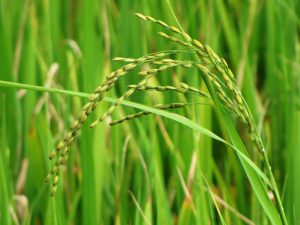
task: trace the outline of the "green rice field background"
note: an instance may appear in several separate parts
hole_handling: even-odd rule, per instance
[[[300,225],[300,0],[77,0],[0,0],[0,225],[192,225],[282,225]],[[194,60],[190,50],[158,35],[161,31],[173,35],[161,25],[139,19],[135,13],[151,16],[173,26],[180,26],[193,38],[211,47],[217,55],[225,59],[235,78],[237,87],[241,90],[265,147],[268,162],[256,148],[246,128],[235,116],[228,113],[212,99],[193,94],[168,91],[147,91],[137,90],[97,127],[92,129],[88,126],[103,114],[128,89],[128,85],[137,84],[141,79],[136,70],[124,75],[106,95],[94,112],[90,114],[70,149],[68,161],[63,165],[55,196],[51,197],[52,184],[43,182],[54,163],[47,158],[49,154],[63,137],[95,88],[105,80],[105,76],[126,63],[111,60],[116,57],[136,58],[158,51],[175,50],[183,54],[174,54],[167,57],[178,60]],[[177,67],[163,72],[150,79],[148,84],[152,86],[178,85],[182,82],[203,92],[212,94],[198,69]],[[152,114],[111,126],[110,122],[144,110]],[[188,103],[186,107],[164,110],[152,109],[155,104]],[[140,70],[149,70],[154,65],[147,64],[140,66]],[[275,181],[279,190],[276,199]],[[278,203],[282,203],[283,211]]]

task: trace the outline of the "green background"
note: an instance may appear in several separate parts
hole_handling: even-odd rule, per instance
[[[111,127],[105,122],[93,130],[84,126],[72,150],[55,198],[49,198],[49,185],[44,184],[44,179],[51,165],[48,156],[80,110],[86,99],[80,98],[0,87],[0,224],[80,224],[84,225],[99,224],[157,224],[161,225],[178,224],[221,224],[208,190],[214,191],[220,210],[227,224],[270,224],[253,192],[243,169],[235,153],[222,144],[173,121],[157,116],[150,116]],[[221,56],[225,58],[233,71],[256,121],[262,133],[274,174],[281,192],[289,224],[300,224],[300,183],[299,179],[300,161],[300,2],[296,0],[223,0],[179,0],[171,2],[176,14],[185,31],[203,43],[207,43]],[[137,57],[156,51],[171,49],[184,49],[156,35],[158,31],[165,31],[161,27],[140,21],[133,13],[138,12],[155,17],[171,24],[176,25],[166,1],[154,0],[122,0],[118,1],[106,0],[38,0],[0,0],[0,80],[52,87],[89,93],[103,81],[106,74],[123,64],[110,61],[115,56]],[[224,134],[211,106],[198,105],[172,111],[191,119],[220,135]],[[147,105],[176,102],[198,102],[198,97],[187,95],[136,92],[129,100]],[[200,88],[202,82],[196,70],[175,69],[150,81],[154,85],[164,85],[181,81]],[[115,97],[122,95],[129,84],[138,82],[137,73],[131,73],[120,80],[109,95]],[[252,148],[246,130],[237,122],[237,130],[249,148],[251,158],[261,167],[260,157]],[[116,119],[138,110],[128,107],[119,107],[111,118]],[[110,103],[102,103],[88,121],[98,118],[109,107]],[[209,189],[202,178],[202,173],[207,178]]]

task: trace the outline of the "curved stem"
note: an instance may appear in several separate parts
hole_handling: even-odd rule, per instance
[[[279,210],[279,212],[281,219],[283,223],[283,225],[288,225],[288,223],[285,214],[284,210],[280,196],[276,182],[273,174],[272,171],[268,158],[266,151],[263,151],[263,157],[265,164],[266,162],[267,172],[272,185],[272,192],[274,196],[275,200],[276,203]]]
[[[169,0],[167,0],[167,3],[171,12],[173,17],[175,20],[181,31],[184,31],[183,27],[181,25],[178,20],[176,15],[171,4]]]

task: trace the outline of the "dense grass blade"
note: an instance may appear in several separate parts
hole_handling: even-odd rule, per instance
[[[135,102],[123,101],[121,105],[127,106],[145,111],[168,118],[182,124],[187,127],[199,132],[204,135],[228,145],[235,150],[238,155],[243,159],[245,163],[252,167],[255,172],[269,185],[271,185],[269,180],[266,176],[251,160],[247,155],[247,151],[243,152],[238,148],[235,147],[220,137],[209,130],[197,124],[197,123],[177,114],[172,113],[158,109],[146,106]],[[51,92],[55,92],[59,93],[60,91],[58,90],[46,88],[30,85],[31,86],[26,85],[22,86],[22,84],[18,84],[17,87],[28,88],[32,90],[42,90]],[[61,93],[83,97],[88,97],[90,94],[65,90]],[[5,85],[14,86],[15,84],[11,82],[0,81],[0,83]],[[110,98],[105,96],[104,100],[111,102],[116,102],[117,99]]]
[[[0,221],[4,222],[3,223],[3,224],[8,225],[12,224],[11,216],[9,211],[12,206],[11,201],[10,182],[11,182],[9,178],[9,173],[7,156],[6,154],[8,150],[6,143],[6,132],[5,128],[6,122],[6,118],[4,108],[5,101],[4,97],[0,95],[1,103],[0,103],[2,110],[1,108],[1,113],[2,117],[0,121],[1,126],[0,135],[1,142],[0,145],[0,196],[1,200],[0,203]]]

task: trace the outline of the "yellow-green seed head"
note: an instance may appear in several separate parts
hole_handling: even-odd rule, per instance
[[[160,108],[165,105],[162,104],[157,104],[153,107]]]
[[[57,190],[57,186],[53,186],[51,190],[51,197],[54,197]]]
[[[121,57],[116,57],[111,60],[115,61],[123,61],[127,58]]]
[[[230,78],[234,79],[234,76],[231,70],[230,69],[227,71]]]
[[[143,15],[139,13],[135,13],[135,15],[139,17],[140,19],[147,20],[146,16]]]
[[[221,73],[225,72],[223,67],[218,63],[215,63],[215,66],[218,72],[219,71]]]
[[[226,102],[226,101],[223,95],[219,92],[216,93],[219,99],[224,103]]]
[[[192,39],[188,34],[184,32],[185,33],[181,33],[185,40],[190,42]]]
[[[103,99],[103,95],[101,94],[99,98],[98,98],[96,102],[93,102],[93,104],[91,104],[91,106],[85,110],[87,116],[92,112],[93,108],[93,107],[97,105],[97,102],[101,101]],[[77,129],[80,129],[82,125],[82,123],[79,123],[78,127],[77,125]]]
[[[140,57],[142,58],[139,58],[135,61],[138,63],[143,63],[148,59],[144,57]]]
[[[141,87],[146,85],[148,81],[148,79],[145,79],[141,81],[138,85],[138,87]]]
[[[200,64],[197,64],[197,67],[205,74],[209,74],[210,73],[208,69]]]
[[[185,63],[181,65],[185,68],[191,68],[192,66],[192,64],[190,63]]]
[[[248,122],[248,132],[252,134],[253,132],[254,134],[254,127],[252,123]]]
[[[148,55],[150,56],[146,56],[147,61],[148,60],[152,60],[156,58],[156,56],[154,55]]]
[[[125,66],[123,66],[123,67],[116,70],[115,73],[116,76],[121,73],[125,71]]]
[[[114,83],[118,78],[123,76],[127,74],[128,72],[129,71],[124,71],[126,70],[122,71],[118,73],[116,73],[115,78],[116,79],[111,82]]]
[[[225,71],[223,71],[221,72],[223,80],[226,82],[230,82],[230,78],[229,77]]]
[[[166,89],[172,90],[176,90],[176,88],[172,86],[165,86]]]
[[[74,130],[78,128],[79,124],[80,124],[78,120],[74,120],[71,126],[71,129]]]
[[[221,89],[222,88],[219,82],[215,79],[213,79],[213,84],[214,84],[216,88]]]
[[[58,167],[57,166],[53,166],[50,173],[51,175],[57,172]]]
[[[65,146],[64,141],[60,141],[57,145],[56,150],[57,152],[64,148]]]
[[[132,119],[136,117],[135,114],[131,114],[133,115],[129,115],[126,117],[122,119],[124,119],[128,120]]]
[[[62,161],[62,157],[60,156],[57,160],[55,164],[57,166],[59,166],[60,165]]]
[[[166,87],[159,86],[155,88],[157,89],[155,90],[159,91],[163,91],[167,89]]]
[[[117,57],[113,58],[114,61],[118,61],[129,62],[136,62],[136,59],[132,58]]]
[[[227,68],[228,68],[228,65],[225,59],[223,58],[221,58],[221,61],[223,65]]]
[[[170,64],[168,63],[174,63],[176,61],[172,59],[162,59],[164,60],[160,60],[164,63]]]
[[[92,107],[92,104],[93,103],[89,102],[87,103],[83,106],[82,111],[86,111],[88,108]]]
[[[157,53],[156,52],[155,57],[159,58],[163,57],[167,55],[166,53]]]
[[[185,103],[173,103],[168,106],[171,108],[179,108],[185,106]]]
[[[56,151],[52,151],[49,155],[48,157],[50,161],[51,160],[57,155],[57,152]]]
[[[158,32],[159,35],[165,38],[169,39],[170,37],[170,36],[163,32]]]
[[[145,16],[147,20],[154,22],[157,22],[157,20],[150,16]]]
[[[50,173],[48,174],[47,175],[44,181],[46,183],[48,183],[49,182],[51,178],[51,174]]]
[[[112,78],[116,75],[116,74],[115,70],[114,72],[112,72],[106,76],[107,81],[108,80]]]
[[[169,66],[168,65],[164,65],[160,67],[155,71],[157,72],[154,72],[154,73],[163,71],[169,68]]]
[[[131,88],[137,88],[137,85],[129,85],[126,87]]]
[[[135,63],[131,63],[129,64],[124,66],[124,70],[128,71],[134,69],[137,65]]]
[[[81,123],[87,119],[87,116],[85,112],[81,112],[79,119]]]
[[[154,74],[158,72],[158,69],[151,69],[147,71],[147,74]]]
[[[227,87],[229,90],[233,90],[234,89],[233,85],[231,81],[228,81],[225,83]]]
[[[194,39],[193,38],[192,43],[193,45],[201,49],[203,48],[203,46],[198,40]]]
[[[91,94],[88,99],[90,100],[88,101],[93,101],[99,97],[99,93],[93,93],[95,94]]]
[[[101,85],[96,88],[94,93],[98,93],[102,92],[104,86],[107,86],[107,84],[103,85]]]
[[[65,155],[62,162],[61,161],[61,165],[65,165],[66,162],[69,156],[68,154],[66,155]]]
[[[105,91],[107,91],[109,89],[110,85],[112,85],[117,81],[119,77],[117,76],[114,77],[107,82],[107,86],[108,86]]]
[[[143,76],[144,76],[148,74],[148,72],[146,71],[141,71],[137,74]]]
[[[70,142],[71,139],[73,135],[72,132],[68,132],[65,137],[64,140],[65,138],[65,142],[68,142],[66,143]]]
[[[234,97],[238,104],[242,105],[243,103],[243,101],[240,95],[235,95]]]
[[[168,27],[168,26],[165,22],[161,21],[157,21],[157,23],[164,27]]]
[[[222,60],[220,60],[220,59],[214,52],[209,45],[204,45],[204,48],[208,55],[212,63],[215,65]]]
[[[130,89],[124,94],[124,98],[126,98],[130,96],[134,93],[135,89]],[[124,100],[124,99],[123,98],[123,100]]]
[[[181,33],[181,32],[178,28],[173,26],[169,26],[169,27],[173,32],[177,33]]]
[[[53,180],[53,186],[56,186],[58,182],[59,177],[57,176],[55,176]]]
[[[240,120],[244,123],[246,123],[246,120],[244,116],[241,112],[237,111],[236,113]]]
[[[186,90],[190,88],[189,87],[186,83],[180,83],[180,87]]]
[[[115,109],[116,105],[118,105],[122,102],[121,99],[118,99],[115,103],[115,104],[110,107],[106,112],[106,116],[105,117],[101,117],[101,121],[103,121],[107,116],[108,115],[112,114],[112,113]]]

